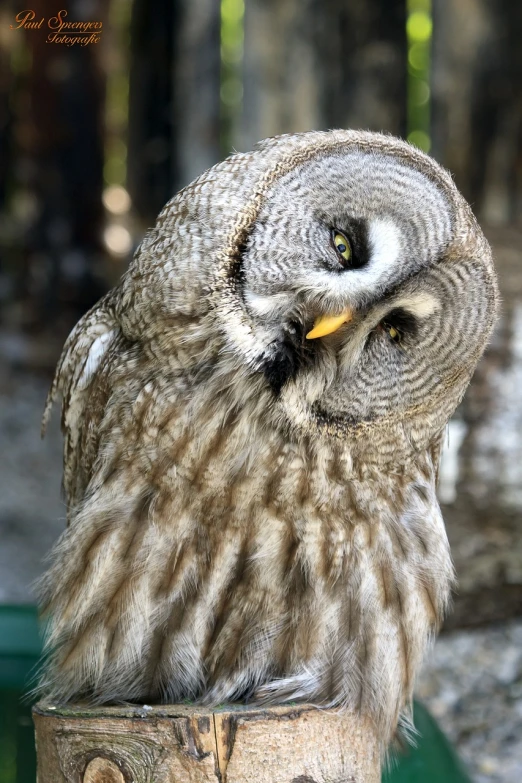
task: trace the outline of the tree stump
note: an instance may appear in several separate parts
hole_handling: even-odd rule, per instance
[[[64,707],[42,702],[33,708],[38,760],[38,783],[380,783],[380,761],[378,743],[371,722],[358,716],[333,710],[321,710],[308,705],[288,705],[265,708],[231,705],[209,711],[203,707],[179,705],[104,707],[87,707],[80,704]]]

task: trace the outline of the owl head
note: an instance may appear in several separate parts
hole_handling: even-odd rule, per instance
[[[354,459],[394,467],[427,447],[441,432],[461,398],[491,332],[499,299],[490,249],[468,207],[447,172],[421,151],[393,137],[359,131],[332,131],[283,136],[263,142],[251,153],[235,155],[207,172],[167,204],[124,281],[121,314],[130,335],[138,328],[157,341],[166,356],[183,350],[186,357],[210,357],[223,376],[229,371],[243,390],[265,395],[268,417],[273,425],[286,427],[298,436],[339,439],[350,445]]]

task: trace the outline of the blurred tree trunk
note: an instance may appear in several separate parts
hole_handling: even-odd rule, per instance
[[[433,93],[433,154],[454,173],[458,185],[486,222],[501,224],[518,221],[522,218],[522,48],[519,43],[522,30],[522,4],[508,0],[465,0],[456,4],[448,0],[434,0]]]
[[[7,184],[10,171],[10,161],[12,157],[11,143],[12,137],[12,128],[11,113],[9,109],[10,99],[12,93],[13,75],[10,67],[11,47],[5,39],[0,41],[0,211],[4,209],[7,192]],[[5,0],[3,20],[10,18],[10,23],[14,16],[14,9],[11,0]]]
[[[404,136],[406,112],[406,60],[405,7],[401,0],[320,0],[247,0],[245,15],[244,118],[241,146],[246,149],[260,138],[278,133],[337,127],[383,130]]]
[[[131,47],[130,66],[127,182],[134,208],[140,217],[150,224],[171,194],[172,184],[171,156],[173,131],[172,104],[172,70],[174,15],[175,3],[170,0],[157,0],[153,3],[142,0],[134,0],[131,25]]]
[[[519,466],[521,461],[519,382],[520,374],[519,328],[522,279],[520,260],[521,231],[506,224],[520,222],[522,207],[522,23],[522,4],[509,0],[433,0],[432,99],[432,154],[452,172],[458,185],[478,215],[494,248],[502,301],[501,316],[490,343],[455,417],[463,437],[457,452],[455,497],[442,509],[459,578],[459,593],[446,627],[477,625],[508,618],[520,612],[522,589],[521,561],[513,556],[521,527]]]
[[[215,0],[178,0],[177,21],[174,39],[173,84],[174,160],[173,192],[191,181],[205,170],[220,160],[220,3]]]
[[[250,149],[259,139],[278,134],[319,128],[321,124],[318,89],[315,70],[317,55],[315,48],[315,33],[310,28],[310,17],[314,0],[248,0],[245,4],[243,122],[243,132],[239,143],[242,150]]]
[[[28,109],[23,122],[21,157],[26,161],[27,187],[34,195],[35,218],[25,240],[26,262],[19,275],[19,294],[27,299],[26,321],[33,326],[52,325],[68,311],[66,328],[98,298],[104,287],[98,280],[103,222],[102,190],[103,182],[103,114],[105,87],[104,75],[99,63],[100,49],[97,45],[71,47],[46,42],[47,30],[23,32],[32,57],[27,87]],[[61,4],[68,10],[68,21],[85,20],[81,0]],[[50,17],[48,2],[36,0],[31,6],[37,19]],[[102,2],[90,7],[90,19],[103,21]]]
[[[349,3],[338,0],[329,0],[324,4],[316,0],[316,9],[310,22],[318,35],[318,74],[320,78],[321,113],[328,127],[336,126],[388,131],[397,135],[404,135],[406,131],[406,57],[405,9],[403,0],[353,0]],[[326,14],[320,13],[324,7]]]
[[[145,223],[151,224],[166,201],[180,188],[219,160],[220,60],[220,4],[214,0],[160,0],[152,4],[145,0],[134,0],[131,34],[131,55],[128,172],[128,184],[135,209]]]

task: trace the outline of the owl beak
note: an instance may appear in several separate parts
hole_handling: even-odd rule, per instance
[[[347,310],[337,316],[321,316],[315,320],[313,329],[306,334],[306,339],[314,339],[328,335],[336,331],[345,323],[350,322],[353,318],[353,313],[351,310]]]

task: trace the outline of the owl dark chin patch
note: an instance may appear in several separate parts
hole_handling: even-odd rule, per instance
[[[282,389],[287,382],[295,377],[300,365],[299,357],[296,351],[296,347],[290,339],[287,338],[276,345],[274,353],[265,359],[261,369],[274,394],[279,395]]]
[[[351,430],[361,423],[367,423],[375,421],[377,417],[373,414],[367,414],[366,416],[358,418],[347,413],[337,414],[331,413],[321,408],[317,402],[311,406],[311,412],[317,424],[321,426],[329,428],[333,427],[337,429],[341,432]]]
[[[283,337],[278,341],[271,344],[268,348],[260,368],[275,395],[279,395],[286,383],[294,378],[302,367],[310,365],[313,355],[313,347],[306,344],[304,338],[304,327],[296,322],[292,322],[288,327]]]

